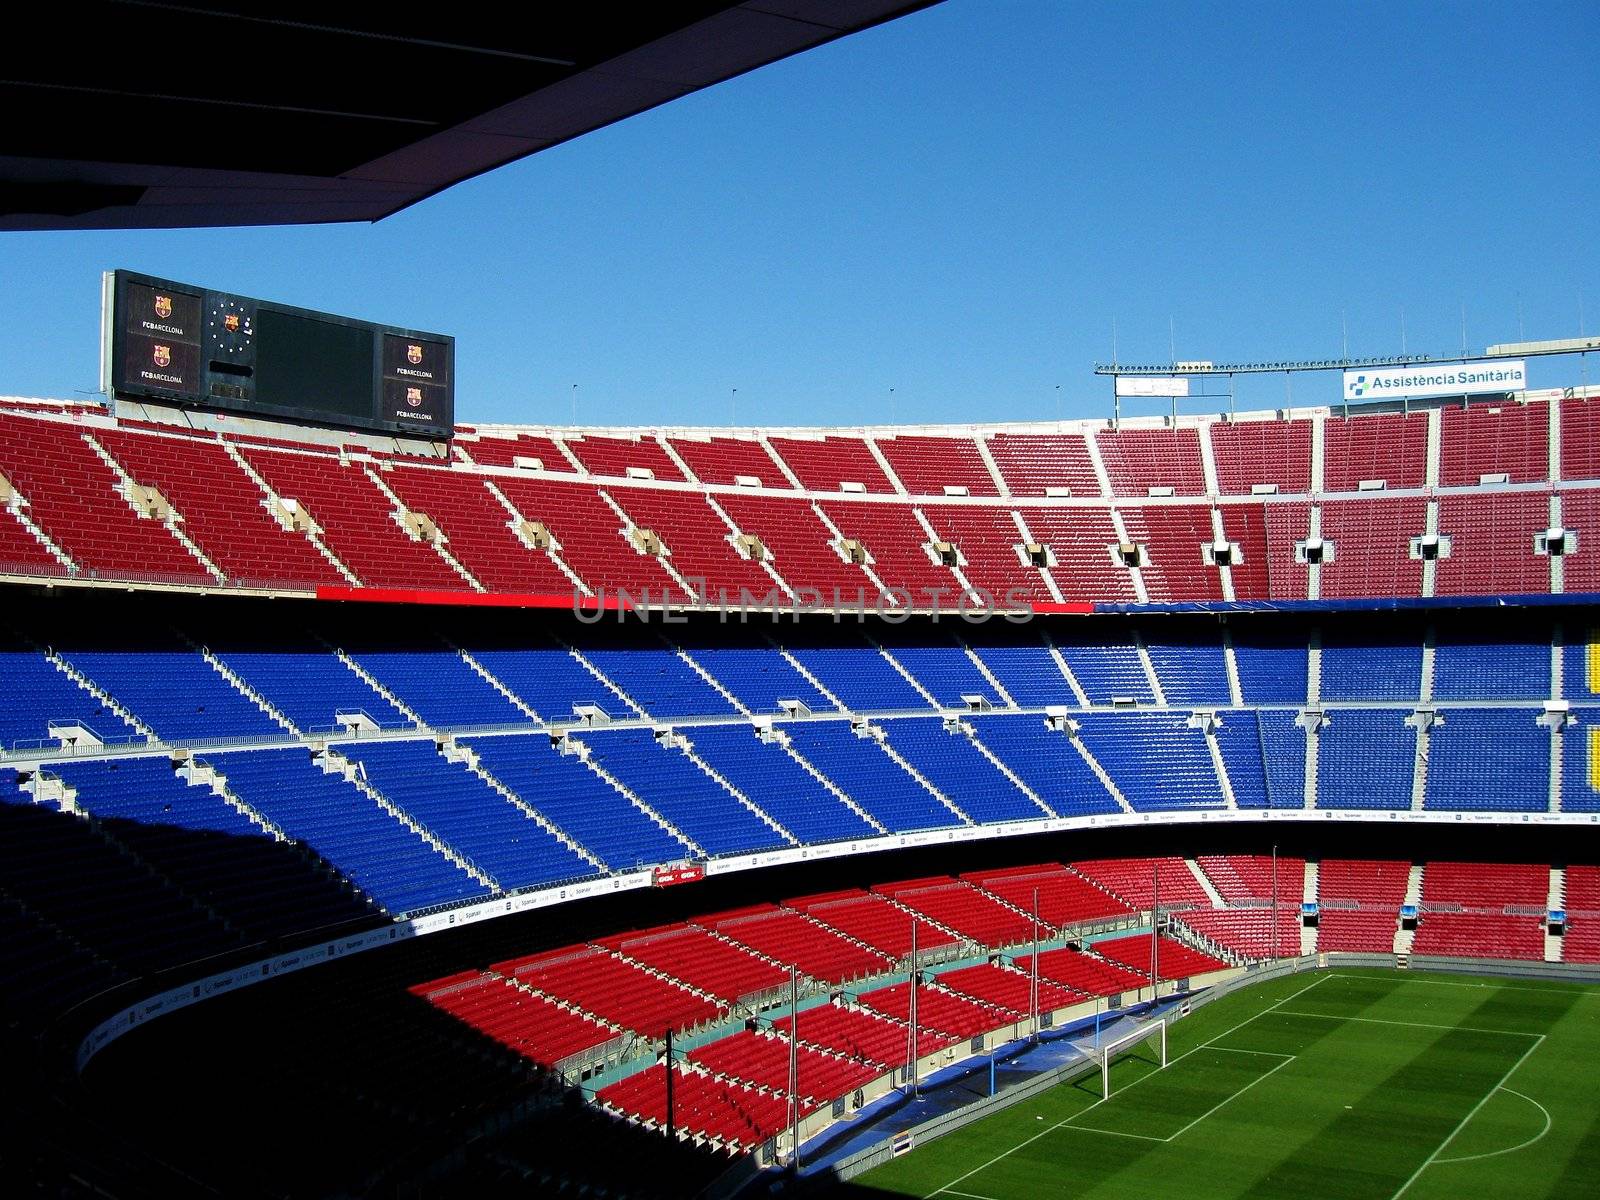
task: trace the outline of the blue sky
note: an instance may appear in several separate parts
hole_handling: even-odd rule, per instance
[[[1088,4],[1015,0],[953,1],[758,71],[469,182],[376,225],[98,234],[0,234],[0,270],[12,310],[0,336],[0,393],[65,396],[97,386],[98,274],[112,266],[458,336],[458,421],[569,421],[574,382],[582,424],[726,424],[735,387],[740,424],[1033,420],[1109,414],[1109,382],[1090,373],[1117,346],[1124,363],[1193,358],[1233,361],[1337,356],[1345,333],[1352,355],[1398,352],[1403,318],[1410,351],[1451,352],[1461,346],[1463,305],[1471,346],[1518,338],[1559,337],[1600,328],[1600,160],[1593,70],[1600,4]],[[1241,406],[1283,405],[1282,375],[1239,384]],[[1578,359],[1536,361],[1534,386],[1580,382]],[[1336,375],[1298,377],[1295,403],[1333,402]]]

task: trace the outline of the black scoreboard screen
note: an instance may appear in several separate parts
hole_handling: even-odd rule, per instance
[[[449,439],[453,428],[453,337],[375,324],[120,271],[107,272],[103,314],[105,385],[116,396],[433,439]]]

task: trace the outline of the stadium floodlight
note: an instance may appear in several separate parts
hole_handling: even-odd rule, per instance
[[[1168,1065],[1167,1018],[1145,1019],[1130,1018],[1098,1031],[1094,1037],[1076,1040],[1071,1044],[1098,1067],[1101,1076],[1103,1101],[1111,1098],[1110,1066],[1113,1059],[1123,1057],[1148,1042],[1158,1046],[1158,1069],[1165,1069]]]

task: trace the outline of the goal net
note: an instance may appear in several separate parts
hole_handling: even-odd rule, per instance
[[[1161,1069],[1168,1065],[1167,1044],[1167,1020],[1163,1018],[1144,1020],[1128,1018],[1101,1027],[1084,1038],[1074,1040],[1072,1045],[1098,1066],[1101,1079],[1103,1099],[1109,1099],[1111,1092],[1110,1066],[1114,1059],[1126,1056],[1145,1047],[1149,1048],[1151,1060]]]

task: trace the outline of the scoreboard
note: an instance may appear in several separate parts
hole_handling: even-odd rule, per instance
[[[433,439],[449,439],[453,428],[454,339],[450,336],[375,324],[118,270],[105,273],[102,314],[103,387],[112,396]]]

